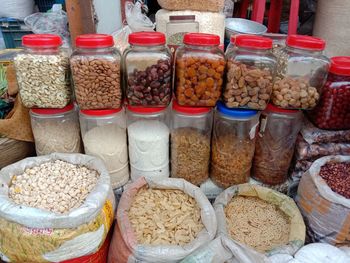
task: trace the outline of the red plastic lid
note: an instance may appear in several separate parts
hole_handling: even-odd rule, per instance
[[[324,40],[320,38],[302,35],[291,35],[287,37],[286,41],[286,45],[292,47],[303,49],[307,49],[312,50],[321,51],[325,49],[326,44],[325,40]]]
[[[58,47],[62,45],[62,40],[60,36],[52,34],[30,34],[22,37],[22,45],[26,47],[48,47],[46,48],[54,47]]]
[[[332,57],[331,60],[330,72],[338,75],[342,75],[349,76],[350,74],[350,57],[348,56],[340,56],[336,57]]]
[[[129,105],[127,106],[128,110],[129,110],[136,113],[146,114],[150,114],[160,112],[165,110],[167,108],[165,107],[137,107]]]
[[[209,46],[213,46],[220,45],[220,38],[218,35],[201,33],[186,33],[184,37],[183,43],[189,45]]]
[[[92,49],[97,48],[105,48],[114,46],[114,41],[112,36],[111,35],[103,34],[85,34],[77,37],[75,43],[76,41],[76,47]]]
[[[238,35],[234,37],[231,37],[231,43],[236,45],[239,47],[243,47],[257,49],[271,49],[273,44],[273,43],[272,39],[271,39],[264,37],[253,35]]]
[[[190,107],[182,106],[177,103],[177,101],[173,100],[173,104],[172,107],[175,111],[183,113],[196,115],[197,114],[202,114],[210,112],[211,108],[209,107]]]
[[[299,112],[299,110],[284,109],[273,105],[274,104],[269,103],[266,108],[266,110],[277,113],[285,113],[294,114]]]
[[[59,109],[60,108],[51,108],[53,109],[45,108],[35,108],[31,109],[32,112],[36,114],[47,115],[51,115],[65,113],[70,111],[74,109],[74,104],[72,103],[63,108]]]
[[[136,33],[131,33],[129,36],[129,43],[135,45],[149,46],[158,45],[164,45],[166,42],[166,38],[164,34],[159,32],[134,32]]]
[[[122,109],[122,107],[118,109],[112,109],[96,110],[80,110],[80,112],[86,115],[93,116],[102,116],[111,115],[120,112]]]

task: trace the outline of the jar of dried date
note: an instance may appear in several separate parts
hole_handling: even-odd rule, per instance
[[[211,140],[212,120],[213,118],[212,109],[208,107],[192,107],[180,106],[174,99],[173,104],[171,120],[171,177],[183,178],[195,185],[199,185],[207,180],[209,176],[210,146]]]
[[[254,154],[256,133],[256,130],[259,123],[259,112],[255,110],[245,109],[231,109],[225,106],[223,102],[218,102],[214,117],[214,124],[212,140],[211,165],[210,176],[213,182],[224,189],[237,184],[247,183],[250,176],[250,171]]]
[[[343,130],[350,129],[350,57],[333,57],[331,60],[331,64],[327,81],[323,89],[322,96],[319,103],[314,110],[307,112],[314,124],[321,129],[338,130]]]
[[[172,57],[170,52],[166,45],[166,38],[164,34],[159,32],[137,32],[129,35],[129,40],[130,48],[124,52],[124,74],[126,85],[126,93],[128,104],[134,106],[165,107],[171,102],[172,66]]]
[[[252,171],[252,177],[265,184],[272,185],[276,185],[284,183],[287,179],[288,168],[289,168],[292,158],[297,137],[302,125],[302,112],[297,110],[290,110],[279,108],[270,104],[269,104],[266,109],[262,112],[260,120],[260,129],[256,141],[254,158]]]
[[[179,105],[186,106],[208,106],[213,107],[220,97],[223,83],[223,76],[225,69],[225,59],[223,51],[219,49],[220,39],[217,35],[198,33],[187,33],[184,37],[184,46],[178,48],[175,55],[176,59],[175,66],[176,70],[175,75],[175,96]]]
[[[323,53],[325,46],[325,41],[319,38],[299,35],[289,35],[286,40],[286,47],[282,49],[278,60],[277,74],[273,88],[272,99],[272,103],[276,106],[287,109],[302,109],[309,110],[314,108],[319,101],[323,86],[325,84],[330,64],[329,60]]]
[[[87,34],[85,35],[81,35],[76,38],[76,48],[70,59],[71,67],[75,90],[76,99],[80,109],[106,109],[119,108],[122,103],[121,74],[121,57],[118,50],[114,46],[114,41],[112,36],[103,34]]]
[[[272,90],[274,78],[276,70],[277,62],[275,57],[272,53],[272,40],[264,37],[251,35],[239,35],[230,41],[234,41],[235,47],[231,49],[226,53],[227,65],[227,79],[225,89],[223,95],[223,100],[228,108],[245,108],[257,110],[264,110],[268,104]]]

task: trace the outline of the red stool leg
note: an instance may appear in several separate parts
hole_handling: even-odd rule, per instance
[[[254,0],[253,5],[252,20],[261,23],[263,23],[265,8],[266,0]]]
[[[289,35],[293,34],[297,34],[298,21],[299,3],[301,1],[297,0],[292,0],[291,3],[289,20],[288,33]]]
[[[282,9],[283,4],[283,0],[271,0],[270,3],[270,7],[268,21],[268,32],[274,33],[278,33],[279,32],[280,24],[280,20]]]

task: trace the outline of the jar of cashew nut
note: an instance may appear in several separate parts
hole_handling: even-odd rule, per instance
[[[278,63],[277,74],[273,88],[272,101],[273,104],[279,107],[287,109],[301,109],[308,110],[314,108],[317,104],[320,98],[321,93],[327,77],[330,61],[323,53],[326,44],[324,40],[319,38],[307,36],[295,35],[287,36],[286,43],[286,47],[282,50],[278,59]]]
[[[70,59],[71,67],[75,90],[76,99],[80,109],[109,109],[120,108],[122,101],[121,74],[121,56],[116,48],[114,48],[114,41],[112,36],[101,34],[87,34],[76,37],[76,48]]]

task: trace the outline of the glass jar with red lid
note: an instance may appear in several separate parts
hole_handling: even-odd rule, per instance
[[[177,49],[175,56],[176,58],[175,66],[176,70],[175,75],[175,96],[179,105],[186,106],[203,106],[214,107],[220,97],[223,83],[223,76],[225,69],[225,59],[223,51],[219,49],[220,41],[220,37],[212,34],[196,33],[187,33],[184,37],[184,45]]]
[[[126,87],[126,96],[129,105],[147,107],[165,107],[171,102],[172,70],[172,56],[170,51],[166,46],[166,38],[164,34],[159,32],[137,32],[129,35],[129,41],[130,47],[124,53],[124,72]]]
[[[228,108],[245,108],[257,110],[264,110],[269,102],[272,90],[276,70],[277,62],[275,57],[272,53],[273,42],[271,39],[259,36],[249,35],[239,35],[232,38],[231,41],[234,41],[235,46],[226,52],[227,66],[227,75],[226,84],[223,95],[223,100]]]
[[[81,35],[76,38],[76,47],[70,59],[71,67],[75,90],[76,99],[80,109],[108,109],[119,108],[122,104],[121,71],[121,56],[118,51],[114,46],[114,41],[112,35],[98,34],[87,34],[85,35]]]
[[[254,158],[252,168],[252,177],[265,184],[272,185],[276,185],[284,183],[287,179],[288,170],[291,162],[297,137],[302,125],[302,112],[298,110],[291,110],[279,108],[271,104],[269,104],[266,109],[262,112],[260,120],[260,129],[256,140]]]
[[[320,102],[316,108],[310,112],[308,114],[315,125],[321,129],[338,130],[343,130],[350,129],[350,57],[333,57],[331,60],[331,64],[327,81],[323,88],[322,96]]]
[[[213,115],[212,108],[208,107],[194,107],[180,106],[177,101],[173,100],[172,114],[171,119],[171,177],[183,178],[195,185],[199,185],[207,180],[209,176],[210,146]]]
[[[320,98],[323,85],[325,84],[330,64],[329,60],[323,53],[326,44],[324,40],[319,38],[301,35],[289,35],[286,40],[286,47],[282,50],[278,59],[277,76],[273,87],[272,102],[275,106],[287,109],[299,109],[310,110],[316,106]]]
[[[16,71],[17,79],[22,102],[27,108],[63,108],[71,102],[72,92],[70,80],[69,55],[61,48],[62,42],[61,37],[57,35],[45,34],[32,34],[23,36],[22,43],[24,50],[18,53],[14,59],[14,63]]]

